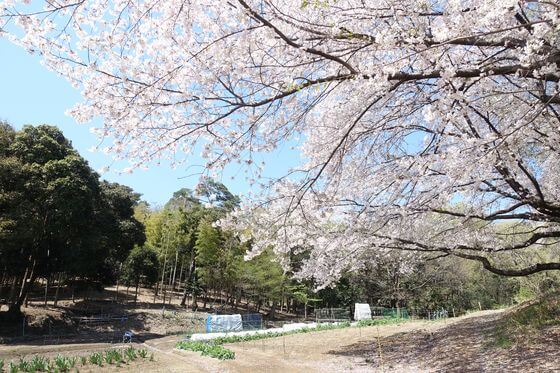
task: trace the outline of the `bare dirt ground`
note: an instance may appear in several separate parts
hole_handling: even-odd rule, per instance
[[[69,343],[73,341],[83,343],[91,341],[104,342],[117,342],[124,330],[132,330],[144,340],[161,337],[172,334],[204,332],[207,314],[219,311],[227,313],[245,313],[256,312],[243,301],[237,308],[222,304],[218,301],[209,301],[204,309],[202,299],[197,304],[197,312],[192,311],[189,297],[188,307],[180,306],[181,292],[166,291],[165,304],[162,291],[156,298],[152,289],[139,288],[138,301],[134,303],[134,288],[127,292],[125,288],[108,287],[101,292],[92,291],[88,292],[88,300],[81,299],[72,300],[71,293],[62,291],[56,307],[50,299],[46,308],[41,294],[35,294],[27,307],[21,308],[27,319],[24,328],[21,323],[0,324],[0,343],[29,341],[31,339],[41,339],[42,343]],[[79,317],[92,317],[104,315],[115,316],[116,321],[99,324],[81,324]],[[285,321],[298,321],[296,316],[277,310],[275,318],[280,324]],[[7,310],[7,305],[0,305],[0,313]]]
[[[348,345],[334,353],[338,355],[361,358],[366,371],[409,372],[560,372],[560,327],[550,327],[544,330],[537,336],[532,336],[510,348],[495,347],[492,343],[492,335],[501,312],[485,312],[474,314],[444,328],[421,328],[408,333],[401,333],[390,335],[381,341],[381,348],[377,352],[373,351],[371,342],[360,342]]]
[[[505,349],[488,346],[489,336],[496,320],[502,311],[482,311],[458,318],[435,322],[423,321],[411,321],[400,324],[315,332],[228,345],[236,354],[236,360],[222,361],[202,356],[198,353],[173,349],[181,336],[171,336],[150,339],[137,347],[145,347],[154,353],[156,362],[143,361],[118,368],[110,367],[102,368],[107,371],[183,372],[437,372],[560,372],[560,330],[550,330],[543,334],[542,339],[531,344]],[[105,344],[73,344],[54,346],[0,346],[0,358],[10,359],[37,354],[55,355],[61,353],[72,356],[86,355],[95,350],[110,348],[116,346]]]

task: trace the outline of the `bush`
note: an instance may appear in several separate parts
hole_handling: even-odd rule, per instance
[[[221,360],[228,360],[235,359],[235,353],[232,351],[218,344],[214,343],[209,343],[197,341],[196,342],[188,341],[183,341],[177,343],[177,348],[196,352],[200,352],[203,356],[207,356],[220,359]]]
[[[138,354],[141,358],[145,359],[147,357],[148,351],[145,349],[140,349],[139,351],[138,349]]]
[[[101,367],[103,363],[103,356],[101,353],[97,352],[92,354],[89,357],[89,362],[94,365],[98,365]]]
[[[379,319],[361,320],[357,323],[358,328],[359,327],[366,327],[370,326],[381,325],[392,324],[402,322],[407,320],[408,319],[394,318],[383,318]]]
[[[18,373],[19,371],[19,369],[18,364],[15,363],[11,361],[10,362],[8,365],[8,369],[9,373]]]
[[[79,360],[82,366],[86,366],[88,363],[102,367],[104,361],[107,365],[125,363],[125,356],[130,360],[134,360],[139,356],[145,360],[148,356],[148,351],[144,349],[137,350],[131,346],[122,352],[116,349],[112,349],[101,352],[95,352],[88,356],[82,356],[66,357],[58,355],[52,360],[46,357],[36,355],[30,360],[26,360],[22,358],[17,362],[10,361],[7,368],[9,373],[26,372],[68,372],[76,367]],[[0,372],[4,372],[5,359],[0,359]],[[154,361],[153,352],[150,356],[150,361]]]
[[[136,350],[133,348],[135,347],[129,346],[125,351],[125,355],[128,360],[131,361],[135,360],[137,357]]]
[[[69,359],[60,355],[57,355],[54,360],[54,366],[55,370],[61,372],[65,372],[69,371],[70,367],[70,364]]]

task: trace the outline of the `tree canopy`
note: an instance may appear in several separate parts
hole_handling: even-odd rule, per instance
[[[138,288],[141,283],[147,286],[151,286],[157,282],[158,276],[158,271],[159,263],[157,253],[151,248],[147,246],[139,246],[131,250],[124,263],[122,277],[125,283],[134,285],[136,288],[134,301],[137,302]]]
[[[135,160],[135,168],[159,157],[168,157],[174,163],[184,162],[187,155],[202,148],[208,168],[219,170],[229,163],[241,162],[260,176],[255,154],[272,151],[290,141],[300,144],[304,162],[268,186],[262,196],[236,215],[231,224],[253,237],[255,254],[271,246],[285,258],[292,248],[305,246],[313,250],[301,274],[328,283],[348,269],[395,249],[415,252],[410,257],[456,256],[481,262],[484,268],[502,275],[521,276],[560,267],[558,257],[521,266],[505,266],[504,254],[538,248],[560,239],[559,157],[558,153],[560,33],[560,6],[551,1],[453,0],[374,1],[238,0],[226,3],[199,0],[187,2],[43,2],[42,12],[21,2],[0,2],[2,27],[16,43],[43,56],[45,64],[81,88],[85,100],[70,111],[79,122],[101,116],[105,125],[97,130],[101,138],[114,138],[111,150],[122,157]],[[519,222],[526,230],[502,234],[501,222]]]
[[[144,242],[144,228],[133,216],[133,207],[140,197],[125,186],[100,181],[98,176],[75,150],[59,129],[53,126],[24,126],[19,132],[6,125],[0,128],[0,141],[8,137],[11,141],[1,148],[0,159],[0,265],[4,272],[22,285],[19,294],[11,300],[12,310],[17,311],[22,304],[31,286],[38,277],[48,278],[52,273],[63,272],[72,277],[111,281],[114,263],[124,261],[133,246]]]

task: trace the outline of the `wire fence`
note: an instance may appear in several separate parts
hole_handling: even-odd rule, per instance
[[[430,309],[419,309],[415,308],[411,309],[404,307],[384,307],[375,306],[371,307],[370,306],[372,319],[384,318],[385,319],[408,319],[412,318],[417,319],[421,319],[436,320],[455,316],[455,310],[451,312],[444,308]],[[323,308],[315,310],[315,322],[335,322],[348,321],[352,320],[350,308]]]
[[[315,318],[316,322],[333,322],[346,321],[351,320],[351,315],[349,309],[341,308],[322,308],[315,310]]]
[[[113,343],[121,341],[124,332],[132,327],[136,320],[136,314],[119,315],[113,314],[95,314],[97,315],[73,317],[74,328],[61,328],[48,324],[43,333],[27,333],[28,326],[25,319],[11,336],[5,336],[0,340],[6,343],[10,341],[23,341],[36,340],[43,344],[62,344],[70,341]],[[203,314],[193,315],[193,313],[162,309],[161,317],[167,319],[166,323],[174,326],[163,331],[163,335],[189,335],[201,333],[206,333],[206,322],[209,314]],[[445,319],[449,317],[455,317],[455,309],[449,310],[443,308],[429,309],[407,308],[371,307],[372,319],[414,319],[437,320]],[[265,323],[261,314],[255,313],[241,314],[243,331],[267,329],[271,327],[281,327],[286,324],[299,323],[299,320],[269,321]],[[352,320],[351,308],[321,308],[314,311],[314,321],[319,323],[344,322]]]
[[[371,307],[371,313],[372,317],[377,318],[393,318],[408,319],[410,316],[407,308],[403,308],[397,307],[399,308],[377,307]]]

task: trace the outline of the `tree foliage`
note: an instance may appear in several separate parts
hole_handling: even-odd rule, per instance
[[[250,226],[256,253],[271,246],[282,256],[300,244],[314,250],[301,274],[327,284],[375,254],[380,257],[393,249],[419,252],[428,257],[450,255],[478,261],[487,269],[501,275],[520,276],[560,267],[558,259],[504,267],[494,260],[503,252],[538,247],[560,237],[560,205],[558,193],[559,55],[560,6],[551,1],[362,1],[238,0],[228,3],[200,0],[188,3],[189,12],[181,1],[128,3],[97,1],[66,3],[41,2],[28,9],[25,1],[0,3],[0,16],[5,30],[18,29],[7,36],[27,49],[42,54],[45,64],[81,87],[85,100],[71,111],[79,122],[102,116],[104,127],[97,130],[101,138],[115,138],[111,151],[140,165],[162,155],[180,164],[188,153],[202,149],[208,167],[219,170],[227,164],[238,162],[251,168],[258,180],[261,168],[254,156],[299,140],[305,161],[288,175],[266,185],[262,200],[247,206],[248,216],[235,220],[242,228]],[[504,236],[498,233],[500,221],[522,221],[531,227],[527,234]],[[14,37],[20,30],[26,37]]]
[[[111,263],[123,261],[134,244],[144,242],[143,227],[133,217],[133,207],[139,197],[126,187],[99,181],[99,177],[73,148],[71,144],[56,127],[44,125],[35,127],[27,125],[17,132],[4,124],[0,137],[11,139],[0,155],[0,251],[0,264],[13,281],[22,284],[18,295],[11,299],[12,310],[17,311],[26,297],[30,287],[38,277],[48,278],[52,273],[63,272],[72,277],[111,280],[105,276]]]
[[[122,278],[124,279],[125,283],[134,285],[136,287],[135,298],[136,303],[138,292],[138,288],[141,283],[146,286],[151,286],[157,283],[159,263],[157,254],[154,250],[147,246],[138,246],[130,251],[123,266]]]

